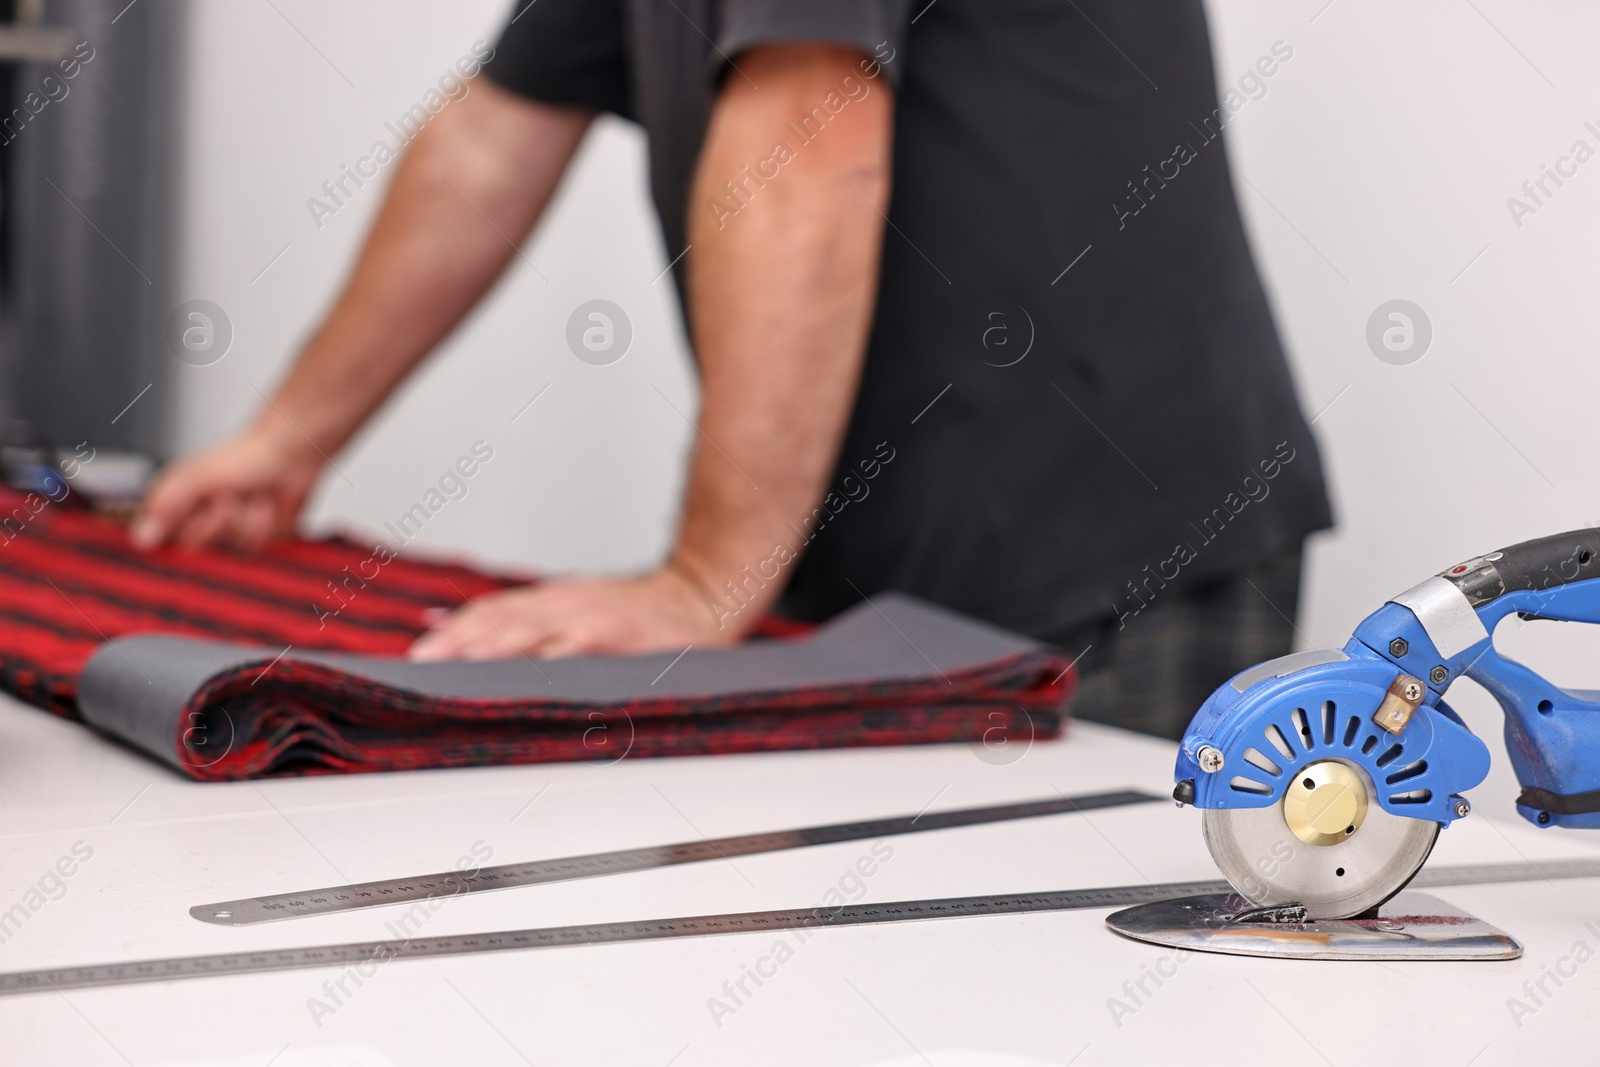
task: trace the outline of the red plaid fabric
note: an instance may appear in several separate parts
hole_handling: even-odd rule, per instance
[[[284,659],[263,676],[261,668],[284,648],[399,657],[425,628],[430,609],[453,608],[474,596],[519,583],[458,565],[402,559],[344,539],[282,541],[255,557],[213,550],[133,551],[120,523],[52,503],[33,512],[18,495],[0,491],[0,689],[67,718],[76,718],[78,674],[103,642],[117,637],[156,633],[263,646],[261,661],[211,678],[190,700],[174,744],[177,764],[192,777],[214,780],[281,774],[324,773],[864,745],[1047,737],[1060,731],[1059,709],[1075,680],[1065,661],[1045,649],[930,680],[713,697],[635,700],[601,706],[530,699],[442,699],[387,686],[316,663]],[[798,636],[810,628],[775,618],[758,627],[758,638]]]
[[[0,490],[0,689],[64,717],[75,718],[77,677],[101,642],[128,634],[157,632],[198,638],[397,657],[426,629],[425,612],[453,608],[474,596],[518,583],[457,565],[392,558],[379,566],[373,548],[342,539],[278,541],[257,557],[213,550],[161,549],[145,554],[130,548],[123,525],[96,515]]]

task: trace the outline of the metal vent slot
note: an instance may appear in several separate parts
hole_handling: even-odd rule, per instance
[[[1303,745],[1308,752],[1315,746],[1311,726],[1305,709],[1295,708],[1291,716],[1296,732],[1300,735]]]
[[[1246,749],[1243,754],[1243,758],[1250,764],[1276,778],[1282,774],[1282,768],[1259,750],[1252,747]]]
[[[1389,799],[1391,804],[1426,804],[1432,799],[1432,791],[1428,789],[1418,789],[1407,792],[1391,795]]]
[[[1397,760],[1402,755],[1403,749],[1403,745],[1398,743],[1393,745],[1382,753],[1375,761],[1376,765],[1381,768],[1386,767]]]
[[[1295,761],[1296,753],[1276,724],[1269,724],[1265,729],[1264,734],[1272,746],[1288,761]]]
[[[1330,746],[1334,745],[1336,732],[1336,706],[1332,700],[1322,703],[1324,743]]]
[[[1354,743],[1362,725],[1360,717],[1356,716],[1352,716],[1348,721],[1345,729],[1343,741],[1343,746],[1347,748],[1354,747]]]
[[[1393,785],[1422,775],[1429,769],[1426,760],[1420,760],[1388,775],[1385,779],[1386,784]]]
[[[1369,755],[1378,744],[1378,739],[1376,735],[1371,735],[1366,738],[1361,748],[1362,755]]]
[[[1258,795],[1270,795],[1271,791],[1269,786],[1241,776],[1236,776],[1229,782],[1230,786],[1234,791]]]

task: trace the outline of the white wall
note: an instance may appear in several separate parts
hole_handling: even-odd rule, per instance
[[[1305,644],[1337,644],[1383,599],[1459,559],[1525,538],[1600,521],[1600,474],[1592,460],[1600,365],[1593,357],[1600,159],[1587,165],[1518,229],[1505,202],[1580,137],[1599,150],[1600,70],[1591,59],[1600,11],[1584,3],[1334,0],[1212,0],[1219,79],[1231,84],[1280,39],[1295,51],[1228,128],[1244,212],[1299,379],[1304,406],[1317,420],[1341,525],[1313,545],[1301,626]],[[498,456],[468,497],[427,529],[426,542],[549,569],[643,566],[667,545],[689,429],[653,386],[689,415],[693,389],[667,280],[649,284],[665,263],[645,202],[640,137],[614,123],[600,130],[527,256],[549,282],[520,264],[488,303],[339,463],[354,486],[331,477],[315,502],[316,523],[376,527],[417,499],[432,477],[479,436],[493,441]],[[184,368],[175,443],[188,447],[219,438],[246,418],[329,297],[379,199],[374,188],[317,231],[304,204],[323,181],[356,156],[476,38],[493,36],[502,1],[276,0],[305,38],[267,5],[197,0],[190,61],[184,296],[213,299],[233,316],[238,338],[230,355],[212,368]],[[638,334],[622,363],[599,369],[575,361],[561,342],[567,313],[593,296],[627,307]],[[1434,325],[1431,350],[1409,367],[1380,363],[1364,341],[1368,315],[1394,297],[1419,303]],[[1518,633],[1509,646],[1564,681],[1583,680],[1595,644],[1563,636],[1532,645]],[[1497,734],[1493,707],[1480,692],[1455,697],[1483,733]],[[509,418],[547,382],[551,391],[513,427]],[[291,250],[257,283],[250,280],[287,243]]]
[[[472,481],[470,494],[432,520],[416,544],[550,570],[645,567],[670,541],[695,399],[670,276],[656,279],[666,265],[642,184],[644,139],[620,122],[605,122],[592,133],[548,220],[495,293],[342,456],[312,502],[312,525],[376,532],[416,502],[450,464],[480,438],[492,444],[496,458]],[[208,298],[232,319],[236,339],[226,358],[208,367],[176,366],[177,410],[171,445],[181,451],[221,439],[249,419],[335,292],[382,197],[372,182],[318,228],[306,201],[380,139],[396,142],[384,126],[416,103],[476,40],[492,40],[508,6],[501,0],[386,0],[275,0],[275,5],[195,0],[188,60],[181,299]],[[635,326],[631,350],[615,365],[596,368],[574,359],[563,338],[569,312],[596,297],[624,307]],[[518,418],[518,412],[547,385],[548,391]]]
[[[1221,0],[1211,5],[1220,79],[1234,79],[1278,38],[1296,52],[1229,129],[1236,173],[1260,192],[1240,182],[1240,199],[1298,377],[1304,408],[1313,414],[1338,397],[1316,424],[1335,494],[1338,529],[1314,542],[1300,626],[1305,644],[1336,645],[1383,599],[1464,558],[1528,538],[1600,523],[1600,470],[1593,463],[1600,362],[1595,359],[1594,296],[1600,223],[1600,158],[1587,164],[1518,229],[1505,201],[1581,138],[1600,151],[1600,138],[1582,125],[1600,118],[1600,75],[1589,44],[1600,30],[1600,9],[1576,2],[1530,5],[1494,0],[1412,2]],[[1504,648],[1562,683],[1600,686],[1599,646],[1589,628],[1536,624],[1498,635]],[[1412,366],[1391,366],[1375,358],[1364,340],[1367,318],[1379,304],[1397,297],[1420,304],[1434,324],[1432,348]],[[1485,792],[1498,811],[1516,790],[1500,751],[1498,706],[1482,691],[1462,682],[1449,699],[1496,748],[1497,767]]]

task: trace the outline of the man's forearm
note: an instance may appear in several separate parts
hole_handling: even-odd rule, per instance
[[[337,450],[406,375],[450,331],[492,285],[544,209],[591,118],[587,113],[530,103],[478,77],[467,96],[446,108],[415,140],[402,161],[350,279],[330,313],[301,352],[291,372],[261,416],[257,427],[286,438],[306,437],[325,455]]]
[[[808,47],[761,49],[740,58],[740,67],[760,89],[731,77],[712,119],[690,200],[688,305],[702,383],[702,403],[680,535],[669,565],[691,577],[707,596],[715,598],[747,567],[769,558],[778,543],[800,550],[794,533],[824,493],[857,391],[874,304],[889,185],[892,100],[887,85],[872,84],[758,190],[746,181],[750,200],[733,215],[711,209],[711,202],[729,203],[724,181],[742,179],[745,165],[769,155],[788,121],[818,105],[848,75],[864,86],[851,51]],[[749,607],[728,624],[746,630],[777,594],[781,580],[753,594],[747,582],[739,594]]]

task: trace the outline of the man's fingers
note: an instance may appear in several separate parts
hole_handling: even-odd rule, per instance
[[[129,531],[130,542],[139,550],[153,549],[172,537],[176,529],[191,517],[203,494],[201,483],[180,468],[160,476],[146,494],[139,513]]]
[[[216,495],[205,498],[174,528],[170,535],[172,543],[187,547],[200,547],[218,544],[231,522],[232,510],[237,507],[237,501],[231,494],[226,496]]]
[[[535,605],[530,605],[525,599],[515,605],[498,603],[496,594],[463,606],[415,641],[408,653],[410,660],[419,661],[504,659],[518,656],[543,654],[543,645],[556,636]]]
[[[680,581],[663,582],[657,575],[638,579],[612,580],[572,579],[488,594],[458,608],[413,644],[409,658],[420,661],[504,659],[514,656],[550,658],[603,654],[679,653],[690,644],[707,647],[731,643],[737,636],[713,628],[697,592]]]
[[[450,660],[461,658],[460,654],[465,636],[451,621],[425,633],[414,642],[407,652],[408,659],[418,662],[432,662]]]
[[[131,543],[145,550],[171,541],[187,545],[224,544],[252,551],[273,534],[290,534],[301,503],[315,478],[315,468],[253,431],[193,458],[180,459],[161,472],[144,495],[140,511],[129,532]]]
[[[258,552],[277,529],[278,509],[271,497],[261,492],[242,496],[233,492],[214,492],[207,495],[192,494],[186,488],[159,495],[153,493],[129,531],[130,542],[139,550],[149,550],[168,542],[189,547],[226,546],[249,552]]]
[[[571,630],[565,630],[553,636],[541,645],[539,651],[542,658],[563,658],[582,655],[596,654],[602,650],[601,644],[590,635]]]
[[[470,604],[458,609],[442,622],[424,634],[413,644],[407,654],[411,660],[424,662],[473,658],[488,658],[481,654],[482,649],[498,639],[502,650],[501,656],[515,654],[515,650],[498,638],[494,630],[479,613],[482,609]],[[478,655],[468,656],[478,650]]]
[[[166,537],[167,527],[161,518],[147,511],[141,511],[134,520],[129,529],[129,539],[134,548],[141,551],[147,551],[159,546]]]
[[[269,499],[271,506],[268,538],[287,538],[295,536],[297,529],[297,522],[304,495],[275,489],[270,492]]]
[[[234,510],[229,540],[234,546],[248,553],[259,552],[272,535],[275,522],[276,505],[271,497],[265,493],[257,492],[246,497],[238,508]]]

